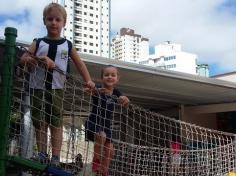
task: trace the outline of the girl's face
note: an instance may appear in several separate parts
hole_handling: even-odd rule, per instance
[[[118,81],[118,70],[116,68],[112,67],[107,67],[103,69],[103,73],[102,78],[103,86],[106,88],[113,88],[114,86]]]
[[[54,8],[50,10],[46,16],[44,20],[44,23],[47,29],[48,35],[48,37],[52,39],[56,39],[60,38],[61,31],[62,29],[65,25],[65,21],[63,17],[63,14],[60,12],[61,11],[55,8]]]

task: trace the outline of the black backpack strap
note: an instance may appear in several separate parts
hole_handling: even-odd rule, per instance
[[[34,57],[36,55],[39,45],[40,41],[44,38],[36,38],[32,41],[36,41],[36,47],[34,53]]]
[[[68,40],[67,39],[68,49],[68,58],[67,69],[67,73],[70,73],[70,65],[71,59],[70,59],[72,47],[72,42]]]
[[[68,40],[67,39],[68,47],[69,51],[68,49],[69,58],[71,53],[72,47],[72,42]]]

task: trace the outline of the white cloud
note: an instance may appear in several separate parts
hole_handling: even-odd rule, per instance
[[[52,1],[48,0],[33,1],[31,0],[6,0],[8,1],[1,2],[0,10],[0,14],[1,18],[6,17],[7,17],[5,20],[1,19],[3,23],[0,23],[0,36],[3,36],[5,27],[13,27],[17,29],[18,36],[17,39],[29,42],[31,42],[33,38],[38,37],[44,36],[46,33],[45,28],[43,24],[43,16],[42,18],[43,9],[45,5]]]
[[[227,0],[199,0],[195,1],[187,0],[147,0],[143,1],[139,0],[112,0],[112,26],[112,30],[118,32],[121,27],[128,27],[134,29],[136,33],[148,38],[149,38],[150,44],[153,46],[167,40],[182,44],[183,51],[194,53],[198,55],[198,60],[203,63],[213,64],[217,64],[221,67],[226,68],[223,70],[236,70],[236,32],[236,14],[233,14],[228,11],[221,9],[222,5]]]
[[[149,38],[151,46],[153,46],[167,40],[181,44],[184,51],[197,54],[200,62],[211,64],[216,64],[223,68],[220,70],[236,70],[236,39],[236,17],[229,10],[221,9],[223,3],[229,0],[111,0],[111,25],[113,33],[119,32],[121,27],[128,27],[134,29],[136,33],[140,34],[145,37]],[[0,36],[3,36],[5,27],[10,26],[18,28],[18,39],[21,40],[31,42],[33,38],[44,36],[46,33],[42,20],[42,12],[45,5],[52,1],[50,0],[42,0],[38,1],[26,0],[6,0],[1,2],[0,10]],[[19,16],[19,20],[13,20],[10,18],[2,22],[1,18],[5,16]],[[21,18],[24,13],[28,14],[27,18]]]

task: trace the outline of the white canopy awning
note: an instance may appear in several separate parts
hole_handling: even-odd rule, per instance
[[[177,106],[181,104],[186,105],[202,105],[223,103],[236,102],[236,84],[232,82],[229,82],[212,78],[208,78],[202,77],[195,75],[172,71],[131,63],[104,58],[90,55],[80,54],[81,57],[85,62],[93,79],[98,82],[100,82],[100,76],[101,68],[105,65],[113,65],[119,68],[119,70],[121,77],[120,81],[118,85],[122,92],[130,98],[133,104],[141,105],[143,107],[150,109],[164,109]]]

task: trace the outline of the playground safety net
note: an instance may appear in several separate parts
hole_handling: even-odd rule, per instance
[[[112,114],[112,139],[115,149],[115,154],[113,159],[109,168],[109,175],[120,176],[128,176],[132,175],[137,176],[179,175],[194,176],[222,176],[235,169],[236,165],[236,146],[235,135],[223,132],[205,128],[171,118],[160,114],[156,112],[152,112],[135,105],[133,101],[128,107],[124,107],[116,102]],[[33,175],[45,172],[47,167],[48,163],[41,163],[36,160],[38,152],[35,129],[32,123],[32,119],[38,120],[38,124],[42,124],[46,116],[52,116],[58,118],[49,112],[46,107],[49,104],[53,105],[54,102],[49,102],[45,99],[46,94],[62,99],[63,105],[58,107],[63,116],[63,129],[62,146],[60,150],[60,169],[69,174],[74,175],[92,175],[91,167],[93,155],[93,142],[85,141],[85,122],[91,112],[91,108],[95,105],[92,100],[92,96],[84,91],[84,86],[83,82],[79,76],[68,73],[62,73],[59,68],[52,70],[55,75],[64,76],[66,81],[62,96],[56,94],[52,91],[44,90],[44,95],[40,99],[29,87],[29,76],[31,72],[28,66],[20,64],[19,61],[22,54],[28,50],[24,47],[17,44],[16,62],[14,69],[9,129],[9,136],[7,144],[7,155],[13,158],[11,166],[21,164],[28,166],[18,168],[19,172],[25,172]],[[48,158],[49,162],[52,155],[52,148],[51,139],[57,140],[57,136],[52,136],[49,127],[54,125],[49,122],[46,135],[46,141],[38,141],[47,147]],[[31,111],[37,107],[42,119],[34,118]],[[43,63],[38,62],[34,67],[43,67]],[[37,106],[32,103],[32,98],[36,98]],[[34,167],[38,163],[43,164],[38,167]],[[48,81],[44,78],[42,78],[43,83]],[[100,99],[102,98],[98,95],[93,95]],[[111,97],[113,100],[117,97]],[[48,72],[45,74],[52,74]]]

